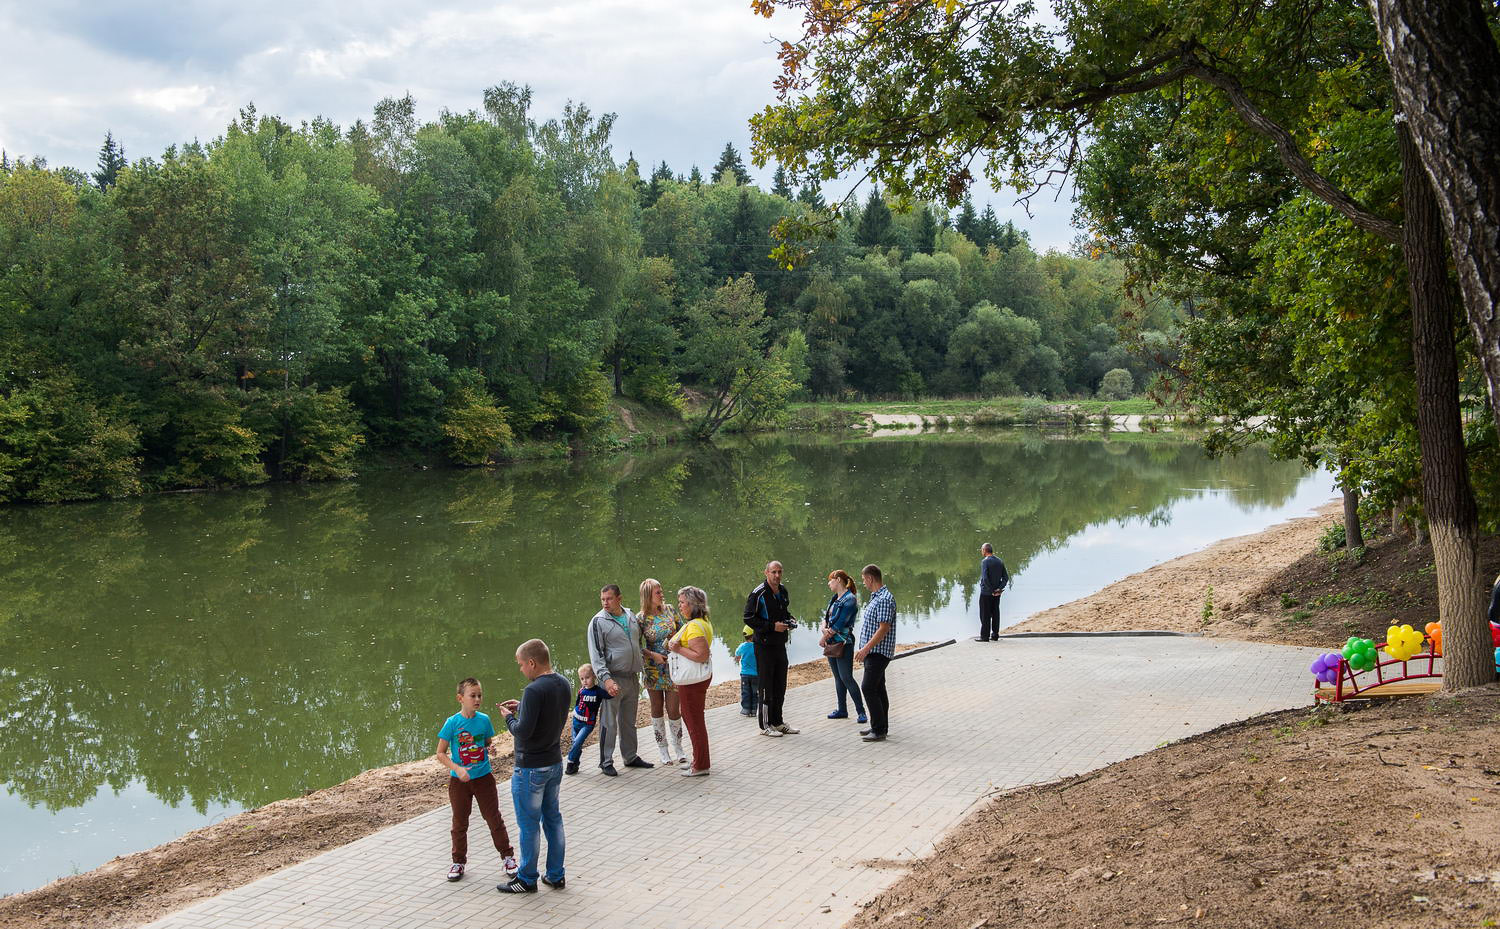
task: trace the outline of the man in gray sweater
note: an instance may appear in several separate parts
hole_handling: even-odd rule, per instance
[[[607,584],[600,591],[601,610],[589,620],[587,635],[588,652],[598,680],[612,699],[605,701],[600,709],[599,738],[601,771],[608,776],[618,776],[612,760],[617,736],[625,767],[652,769],[654,765],[638,755],[636,722],[639,693],[639,676],[643,668],[642,630],[639,619],[622,604],[620,588],[614,584]]]

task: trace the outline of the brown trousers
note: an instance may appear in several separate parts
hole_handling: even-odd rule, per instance
[[[452,810],[452,862],[460,864],[467,864],[468,826],[473,802],[477,802],[482,816],[488,825],[495,847],[503,857],[512,856],[514,852],[499,806],[497,786],[493,773],[465,782],[454,776],[448,778],[449,799]]]

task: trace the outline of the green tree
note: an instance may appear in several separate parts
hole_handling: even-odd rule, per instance
[[[693,427],[697,435],[708,438],[751,404],[757,417],[764,418],[799,385],[791,381],[790,369],[785,357],[771,351],[764,299],[749,274],[725,283],[688,310],[690,330],[684,345],[684,372],[708,397],[702,413]]]
[[[726,178],[732,179],[732,183],[739,185],[749,185],[752,179],[740,155],[731,142],[727,142],[717,162],[711,172],[711,176],[715,183],[720,183]]]
[[[99,153],[96,170],[92,175],[93,182],[100,191],[107,191],[117,183],[120,172],[129,166],[123,148],[116,143],[111,132],[106,132],[106,138]]]
[[[854,240],[860,245],[866,247],[883,247],[888,243],[892,226],[892,215],[878,189],[872,189],[861,213]]]
[[[1117,368],[1109,371],[1103,375],[1097,395],[1099,399],[1110,400],[1123,400],[1128,399],[1135,394],[1134,380],[1128,370],[1121,368]]]

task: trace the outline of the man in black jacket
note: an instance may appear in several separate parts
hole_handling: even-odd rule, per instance
[[[754,588],[747,599],[743,619],[754,633],[752,642],[757,664],[760,699],[760,726],[763,735],[776,737],[801,731],[785,724],[782,714],[787,683],[788,663],[786,648],[787,634],[793,623],[789,610],[789,596],[781,581],[783,567],[779,561],[772,561],[764,568],[765,581]]]
[[[514,740],[514,761],[512,777],[512,796],[520,834],[521,859],[516,877],[496,888],[507,894],[535,893],[537,881],[559,890],[565,887],[565,836],[559,801],[559,788],[562,777],[561,732],[571,708],[571,689],[566,679],[552,670],[550,651],[541,639],[531,639],[521,645],[515,654],[518,667],[529,682],[519,701],[509,700],[498,707]],[[539,872],[540,840],[544,834],[547,846],[545,872]]]
[[[987,542],[982,545],[981,580],[978,596],[981,632],[974,640],[982,642],[998,640],[999,631],[999,608],[1001,595],[1009,582],[1009,575],[1002,561],[994,555],[992,545]]]

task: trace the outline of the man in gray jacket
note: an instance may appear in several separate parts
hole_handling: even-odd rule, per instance
[[[604,774],[612,777],[618,774],[612,760],[617,734],[625,767],[652,769],[653,765],[638,755],[636,722],[639,693],[639,674],[643,670],[642,631],[639,619],[622,605],[620,587],[609,583],[600,590],[601,610],[590,619],[587,632],[588,653],[597,678],[611,698],[602,702],[599,727],[600,767]]]

